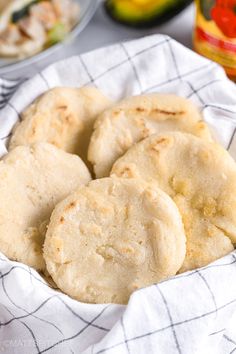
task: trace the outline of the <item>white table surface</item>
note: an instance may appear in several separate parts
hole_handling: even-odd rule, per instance
[[[108,17],[104,10],[102,5],[100,5],[97,10],[95,15],[89,24],[79,36],[71,43],[67,45],[42,62],[28,66],[20,72],[14,72],[7,75],[8,78],[13,79],[24,76],[25,77],[29,77],[52,62],[74,55],[83,53],[99,47],[104,46],[124,40],[139,38],[146,35],[157,33],[167,34],[187,46],[191,48],[192,44],[192,32],[194,21],[194,6],[191,5],[172,20],[161,26],[157,26],[150,29],[145,29],[139,30],[127,27],[117,23]]]

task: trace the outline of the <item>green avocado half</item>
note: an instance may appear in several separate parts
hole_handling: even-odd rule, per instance
[[[137,27],[149,27],[161,24],[170,19],[184,9],[188,5],[193,1],[191,0],[105,0],[105,8],[108,14],[115,20],[119,22],[130,26]]]

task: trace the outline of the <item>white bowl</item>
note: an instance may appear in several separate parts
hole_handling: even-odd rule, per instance
[[[33,56],[22,60],[20,59],[4,58],[0,58],[0,76],[5,77],[14,76],[14,71],[19,77],[19,72],[24,69],[28,66],[36,63],[45,61],[50,56],[54,54],[58,50],[62,48],[66,43],[70,42],[78,35],[79,35],[89,22],[94,14],[96,10],[98,2],[97,0],[76,0],[80,6],[80,20],[78,24],[74,28],[67,36],[65,40],[52,46]]]

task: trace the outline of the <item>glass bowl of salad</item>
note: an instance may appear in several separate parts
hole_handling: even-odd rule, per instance
[[[94,14],[97,6],[97,0],[9,0],[11,1],[0,0],[0,75],[9,72],[16,70],[44,59],[61,47],[68,39],[72,39],[82,31]]]

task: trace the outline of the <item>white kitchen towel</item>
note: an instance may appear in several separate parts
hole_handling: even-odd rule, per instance
[[[158,284],[136,291],[131,297],[128,306],[83,304],[49,287],[36,271],[22,264],[10,261],[2,254],[0,260],[0,353],[40,354],[38,353],[130,354],[236,354],[236,251],[203,268],[185,273]],[[19,120],[21,111],[40,94],[55,86],[75,86],[94,85],[115,100],[131,95],[152,92],[171,92],[189,98],[197,105],[212,128],[216,137],[231,154],[236,158],[236,86],[228,80],[220,67],[192,52],[168,37],[159,34],[145,38],[115,45],[62,61],[52,65],[18,87],[19,83],[0,80],[0,104],[5,106],[0,112],[0,154],[7,152],[5,145],[15,123]],[[10,95],[18,86],[13,96]]]

